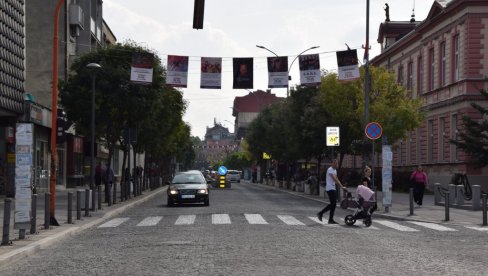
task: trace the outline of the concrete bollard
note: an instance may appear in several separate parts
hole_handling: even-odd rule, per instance
[[[411,188],[409,190],[409,204],[410,212],[410,216],[414,215],[414,208],[413,191],[415,189]]]
[[[478,185],[473,185],[472,188],[472,209],[473,211],[480,210],[481,208],[480,200],[481,198],[481,187]]]
[[[96,206],[97,192],[97,188],[93,188],[95,189],[91,190],[91,196],[92,194],[91,203],[91,211],[95,212],[96,210]]]
[[[49,229],[50,223],[50,195],[51,195],[48,191],[45,195],[45,214],[44,225],[44,229]]]
[[[11,208],[11,204],[12,200],[10,198],[6,198],[5,200],[4,207],[3,227],[3,229],[2,241],[1,245],[6,245],[10,244],[9,237],[10,226]]]
[[[89,207],[90,197],[90,191],[92,190],[88,189],[85,189],[85,217],[86,217],[90,216],[89,211],[90,205]]]
[[[435,183],[434,186],[434,205],[439,205],[442,200],[441,189],[442,189],[442,185],[439,183]]]
[[[97,195],[98,195],[98,199],[97,204],[98,202],[98,208],[96,209],[101,210],[102,208],[102,186],[100,185],[96,188],[98,188]],[[109,205],[110,207],[110,204]]]
[[[31,211],[32,215],[31,216],[31,223],[30,234],[35,234],[36,232],[37,224],[36,226],[37,214],[37,194],[33,194],[32,196]]]
[[[450,195],[449,201],[452,203],[454,203],[456,198],[456,185],[452,184],[449,184],[448,187],[449,197]],[[447,193],[446,194],[447,196]]]
[[[73,194],[72,192],[68,192],[68,200],[67,221],[68,224],[72,224],[72,208]]]
[[[488,225],[487,218],[487,194],[483,194],[482,197],[482,205],[483,221],[482,225],[485,226],[487,226]]]
[[[77,190],[76,207],[77,216],[77,220],[81,220],[81,200],[82,192],[81,190]]]
[[[449,221],[449,213],[450,197],[450,192],[448,191],[446,192],[445,203],[445,221]]]
[[[464,205],[464,189],[463,185],[457,185],[456,188],[456,205],[460,207]]]

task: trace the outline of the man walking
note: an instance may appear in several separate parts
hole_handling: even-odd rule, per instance
[[[341,188],[346,189],[341,183],[337,177],[337,172],[338,160],[334,159],[331,166],[328,169],[326,175],[326,190],[330,203],[323,209],[317,214],[319,220],[322,221],[323,214],[329,210],[329,217],[328,224],[338,224],[333,219],[336,206],[337,198],[336,189],[336,185],[339,185]]]

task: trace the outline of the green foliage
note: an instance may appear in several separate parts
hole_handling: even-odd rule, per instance
[[[474,158],[475,163],[479,168],[488,165],[488,108],[486,108],[477,103],[474,102],[470,105],[479,112],[480,119],[477,119],[466,116],[463,117],[464,127],[464,131],[459,132],[459,140],[451,140],[451,142],[460,148],[466,153]],[[481,90],[480,92],[487,102],[488,100],[488,92],[485,90]]]
[[[251,166],[251,160],[250,160],[245,152],[236,152],[227,156],[223,163],[228,169],[243,170],[243,169]]]

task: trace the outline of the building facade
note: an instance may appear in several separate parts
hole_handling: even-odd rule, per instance
[[[24,112],[25,61],[25,0],[2,0],[0,3],[0,194],[12,196],[15,191],[15,185],[14,181],[15,173],[15,125],[18,119]]]
[[[407,22],[385,22],[380,25],[378,40],[382,48],[382,53],[371,60],[371,65],[385,67],[396,74],[397,81],[405,87],[411,97],[421,99],[427,116],[418,129],[411,131],[406,139],[399,141],[396,145],[394,152],[393,166],[400,170],[410,170],[414,165],[422,164],[429,175],[429,181],[431,185],[436,182],[445,184],[449,183],[454,173],[466,173],[471,184],[486,185],[482,182],[488,178],[488,168],[481,169],[471,165],[471,158],[449,141],[458,139],[459,132],[464,130],[462,116],[469,116],[475,119],[481,119],[478,113],[469,105],[473,101],[485,106],[488,104],[480,95],[480,90],[488,88],[486,78],[488,74],[488,1],[464,0],[435,0],[426,19],[420,22],[413,21]]]

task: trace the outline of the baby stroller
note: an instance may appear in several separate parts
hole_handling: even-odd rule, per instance
[[[353,199],[351,193],[348,191],[346,196],[341,203],[341,208],[346,209],[351,208],[355,208],[354,213],[346,216],[344,220],[346,225],[351,226],[355,224],[357,219],[358,220],[362,219],[365,226],[367,227],[371,226],[372,222],[371,216],[373,212],[377,209],[376,201],[366,201],[362,198],[358,196],[358,199]]]

